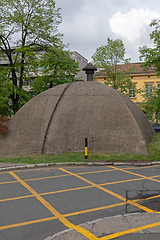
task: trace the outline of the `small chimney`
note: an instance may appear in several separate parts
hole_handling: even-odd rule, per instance
[[[93,77],[94,71],[97,71],[97,68],[93,65],[90,63],[89,63],[81,70],[85,71],[85,72],[87,75],[87,81],[93,81]]]

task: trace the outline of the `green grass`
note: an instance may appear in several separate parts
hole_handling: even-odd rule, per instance
[[[149,146],[149,153],[147,156],[132,154],[104,154],[92,153],[88,153],[88,162],[145,162],[160,161],[160,133],[156,133],[152,142]],[[79,153],[75,153],[71,152],[70,153],[66,153],[57,155],[41,154],[21,155],[23,156],[10,157],[2,159],[0,159],[0,163],[17,163],[32,164],[45,163],[66,162],[85,162],[84,154],[83,152]]]

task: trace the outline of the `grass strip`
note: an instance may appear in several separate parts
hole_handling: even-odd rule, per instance
[[[156,133],[154,137],[152,143],[150,143],[149,148],[149,153],[147,156],[136,154],[129,154],[131,153],[123,154],[107,154],[93,153],[89,152],[87,162],[139,162],[147,162],[160,161],[160,133]],[[14,163],[29,164],[46,163],[50,163],[63,162],[61,163],[70,162],[86,162],[85,157],[85,153],[83,152],[69,152],[67,153],[59,154],[55,155],[47,154],[34,154],[17,156],[13,157],[9,157],[0,159],[0,163]]]

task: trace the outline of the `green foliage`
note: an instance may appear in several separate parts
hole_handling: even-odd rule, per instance
[[[2,66],[0,66],[0,114],[2,114],[2,113],[7,116],[10,116],[11,112],[10,114],[9,98],[9,95],[12,91],[12,84],[10,80],[7,76],[7,68],[6,68]]]
[[[59,83],[72,80],[77,68],[76,64],[70,61],[68,52],[64,50],[66,48],[62,43],[62,36],[58,31],[58,27],[62,20],[60,13],[60,9],[56,9],[55,2],[54,0],[0,0],[0,57],[7,62],[6,68],[6,72],[3,71],[3,77],[5,84],[1,79],[0,90],[3,93],[0,98],[1,105],[1,110],[3,113],[8,111],[8,106],[14,114],[26,101],[27,101],[37,93],[47,89],[47,86],[51,87]],[[31,82],[36,82],[36,90],[29,93],[24,90],[24,86],[31,81]],[[38,75],[42,74],[40,68],[44,69],[43,73],[44,77]],[[64,73],[65,77],[61,74]],[[47,79],[47,73],[49,76]],[[36,77],[38,77],[36,81],[35,81]],[[39,86],[37,85],[39,80]]]
[[[125,53],[125,48],[123,43],[122,40],[118,39],[114,40],[108,38],[107,41],[107,45],[102,46],[98,48],[97,49],[95,53],[92,57],[94,64],[99,68],[103,69],[105,73],[106,80],[106,84],[112,86],[113,88],[118,89],[122,92],[128,92],[128,90],[131,86],[131,81],[127,75],[124,66],[128,64],[129,63],[129,59],[125,59],[124,57]]]
[[[31,84],[32,88],[32,92],[36,95],[43,91],[53,87],[59,84],[70,82],[75,80],[75,76],[78,72],[79,71],[78,64],[71,59],[69,51],[65,50],[62,47],[58,49],[51,48],[42,54],[39,63],[39,69],[40,73],[38,77],[34,79],[33,83]]]
[[[145,99],[140,105],[141,109],[146,112],[147,117],[151,120],[154,121],[158,122],[160,119],[160,89],[156,88],[158,87],[153,87],[153,89],[152,93],[148,94],[148,93],[143,95],[144,99]]]
[[[151,24],[150,23],[150,27],[153,27],[154,29],[150,35],[150,39],[153,40],[154,46],[151,48],[146,47],[148,46],[144,46],[139,49],[140,54],[140,59],[144,61],[144,62],[142,65],[143,67],[147,69],[149,67],[153,66],[155,69],[158,76],[160,75],[160,20],[153,20]],[[159,119],[160,121],[160,89],[158,89],[156,85],[155,87],[154,85],[153,90],[150,94],[144,94],[145,101],[141,104],[142,109],[147,112],[146,113],[149,118],[158,122]]]
[[[151,24],[150,23],[150,27],[154,27],[154,29],[150,35],[150,39],[153,40],[154,46],[151,48],[150,48],[146,46],[140,47],[139,51],[140,53],[140,60],[142,60],[145,62],[141,65],[145,67],[147,67],[146,68],[150,66],[154,66],[156,71],[157,75],[160,75],[160,20],[153,20]]]

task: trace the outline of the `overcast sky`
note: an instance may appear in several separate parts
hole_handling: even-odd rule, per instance
[[[139,62],[139,54],[138,50],[140,46],[152,46],[152,42],[149,37],[149,33],[153,30],[149,25],[153,19],[160,19],[160,0],[56,0],[56,6],[61,8],[61,14],[63,18],[62,22],[59,27],[59,31],[65,36],[63,38],[65,43],[69,43],[69,49],[78,52],[85,57],[90,61],[92,60],[91,57],[95,52],[97,48],[103,45],[107,44],[107,39],[108,37],[114,40],[117,39],[121,39],[123,42],[126,49],[126,58],[131,58],[131,62]]]

